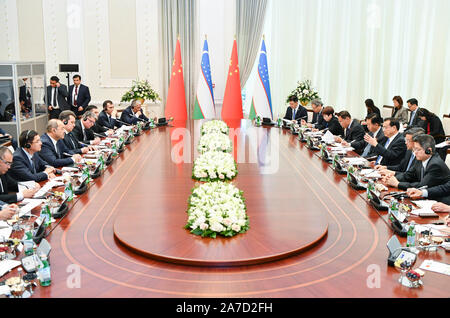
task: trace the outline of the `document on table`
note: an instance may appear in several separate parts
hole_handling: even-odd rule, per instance
[[[34,199],[35,198],[43,196],[53,188],[53,187],[64,186],[64,183],[59,181],[50,180],[34,195]]]
[[[349,158],[343,158],[345,159],[343,160],[352,165],[362,165],[366,164],[367,160],[361,157],[351,157]]]
[[[442,142],[436,145],[435,148],[443,148],[447,146],[449,146],[450,148],[450,144],[445,141],[443,142]]]
[[[446,237],[450,235],[450,228],[445,225],[426,224],[416,224],[415,229],[417,233],[423,232],[424,231],[429,230],[431,231],[431,235],[435,236]]]
[[[436,203],[436,201],[432,200],[420,200],[418,201],[412,201],[413,203],[419,207],[419,209],[414,209],[411,211],[411,215],[412,214],[420,216],[437,216],[437,215],[431,208],[434,203]]]
[[[32,189],[36,187],[36,182],[34,181],[21,181],[18,185],[19,192],[21,192],[27,189]]]
[[[11,260],[4,260],[0,262],[0,277],[1,277],[17,266],[21,265],[21,261]]]
[[[450,265],[444,263],[438,262],[431,260],[425,260],[420,267],[420,269],[436,272],[441,274],[450,275]]]
[[[0,221],[0,241],[3,241],[9,239],[11,235],[12,231],[12,227],[8,225],[5,221]]]
[[[322,140],[323,141],[326,143],[333,143],[335,141],[335,137],[329,130],[323,135]]]
[[[374,169],[361,169],[360,174],[361,175],[366,177],[375,178],[381,178],[381,175],[379,171]]]
[[[44,202],[44,200],[38,199],[25,199],[21,202],[27,205],[23,206],[20,208],[19,217],[21,217],[24,215],[25,215],[31,211],[31,210],[40,205]]]

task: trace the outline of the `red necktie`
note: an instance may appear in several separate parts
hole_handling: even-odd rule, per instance
[[[78,90],[78,86],[76,86],[75,89],[74,102],[74,106],[77,106],[77,98]]]
[[[430,134],[430,122],[428,122],[427,127],[427,134]]]

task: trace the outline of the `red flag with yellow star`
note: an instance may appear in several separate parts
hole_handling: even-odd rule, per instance
[[[243,117],[242,102],[240,80],[240,77],[238,61],[237,44],[235,38],[233,45],[232,53],[230,63],[229,70],[227,74],[227,82],[225,90],[221,115],[222,119],[242,119]]]
[[[184,82],[182,66],[180,43],[178,38],[177,42],[171,75],[165,111],[165,117],[168,119],[172,117],[175,120],[187,120],[187,109],[186,104]]]

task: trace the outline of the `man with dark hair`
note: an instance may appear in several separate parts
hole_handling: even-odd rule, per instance
[[[375,139],[379,143],[383,144],[386,138],[383,131],[382,126],[383,121],[379,115],[375,113],[371,113],[366,119],[367,128],[369,132],[365,134],[363,141],[354,142],[357,146],[354,148],[364,148],[363,152],[361,156],[366,158],[376,155],[374,148],[369,142]]]
[[[82,157],[78,154],[71,154],[69,149],[66,146],[63,141],[65,135],[63,122],[58,119],[53,119],[48,122],[47,127],[47,132],[41,136],[42,146],[41,150],[39,153],[42,159],[49,163],[51,166],[58,167],[68,166],[73,164],[81,162]],[[67,155],[72,155],[71,157]]]
[[[61,112],[62,111],[71,109],[68,103],[66,99],[68,96],[67,87],[59,82],[59,78],[56,76],[52,76],[50,79],[50,84],[47,88],[47,99],[46,104],[48,108],[50,116],[50,119],[58,118],[58,117]]]
[[[40,182],[45,180],[54,178],[55,169],[52,167],[39,156],[38,152],[41,150],[42,144],[40,137],[36,131],[32,130],[24,130],[19,137],[19,146],[15,152],[14,151],[13,162],[9,174],[15,179],[19,181],[28,181],[33,180],[36,182]]]
[[[0,200],[7,203],[14,203],[22,200],[25,198],[32,198],[36,192],[41,188],[36,182],[34,189],[27,189],[19,192],[18,182],[7,173],[10,168],[12,164],[13,159],[13,155],[10,150],[6,147],[0,145]],[[11,192],[16,192],[13,194],[9,193]]]
[[[69,94],[68,101],[70,105],[73,112],[79,117],[86,111],[85,109],[89,104],[91,97],[89,89],[85,84],[81,84],[81,76],[77,74],[73,76],[73,83],[75,84],[69,86]]]
[[[96,121],[94,125],[91,129],[96,133],[103,136],[103,137],[107,137],[107,136],[112,134],[115,132],[111,129],[109,129],[100,125],[98,121],[99,115],[99,111],[96,105],[88,105],[90,106],[86,107],[86,111],[90,111],[91,112],[95,115],[96,119]]]
[[[417,161],[413,168],[403,173],[384,179],[385,183],[390,186],[405,190],[409,188],[419,188],[425,186],[429,188],[441,185],[450,181],[450,170],[435,151],[435,143],[434,138],[428,135],[422,134],[413,137],[414,146],[413,148]]]
[[[91,146],[85,146],[79,142],[77,138],[73,134],[72,132],[75,126],[76,118],[76,114],[71,111],[64,111],[60,114],[59,119],[63,122],[65,134],[63,141],[66,147],[70,150],[69,154],[84,154],[91,150]]]
[[[323,104],[321,100],[319,99],[315,99],[311,101],[311,105],[313,110],[313,115],[311,123],[307,123],[306,120],[302,119],[301,122],[302,125],[306,125],[309,128],[316,128],[320,130],[326,128],[326,123],[323,117]]]
[[[100,142],[100,138],[95,136],[91,128],[95,124],[96,120],[95,116],[92,112],[88,111],[83,114],[81,119],[76,121],[75,126],[72,131],[73,135],[77,138],[78,141],[87,145],[98,145]]]
[[[97,120],[99,125],[111,129],[119,128],[123,125],[117,121],[116,118],[116,112],[114,108],[113,102],[111,100],[107,100],[103,102],[103,109],[98,116]]]
[[[147,121],[149,120],[144,114],[141,108],[142,104],[143,103],[139,100],[133,100],[130,106],[123,110],[120,120],[129,124],[135,125],[139,121]]]
[[[306,108],[299,104],[297,95],[293,95],[288,98],[289,106],[286,111],[286,113],[284,117],[284,119],[292,121],[295,121],[295,123],[300,124],[302,119],[305,120],[307,119],[307,112]]]
[[[414,147],[413,137],[417,135],[424,134],[424,129],[417,127],[413,127],[404,132],[404,137],[407,150],[404,157],[399,164],[386,166],[378,165],[374,167],[378,170],[380,170],[381,174],[386,176],[391,175],[389,176],[395,175],[398,173],[405,172],[409,170],[414,167],[416,161],[415,156],[413,152],[413,145]]]
[[[363,150],[363,143],[365,133],[364,129],[357,119],[353,119],[348,111],[342,111],[337,114],[338,120],[340,124],[344,131],[343,135],[335,137],[336,142],[340,142],[344,146],[350,146],[354,148],[356,152],[360,154]]]
[[[419,110],[418,103],[417,99],[413,98],[412,98],[407,101],[408,108],[410,111],[410,117],[406,126],[409,128],[412,127],[422,127],[423,124],[421,119],[417,115],[417,111]]]
[[[384,134],[387,138],[384,143],[379,143],[375,138],[371,137],[366,138],[367,142],[373,147],[373,151],[374,155],[378,155],[375,162],[375,165],[395,165],[400,163],[404,156],[406,152],[406,146],[403,135],[399,131],[400,124],[398,120],[394,118],[385,118],[383,125],[383,130]]]

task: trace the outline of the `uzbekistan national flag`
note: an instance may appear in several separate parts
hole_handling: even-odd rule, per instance
[[[215,118],[215,107],[211,74],[210,63],[207,40],[205,39],[203,48],[201,64],[201,71],[199,75],[198,84],[195,102],[193,115],[193,119],[211,119]]]
[[[263,38],[260,54],[258,68],[258,75],[256,81],[250,112],[249,117],[250,119],[254,119],[256,116],[265,117],[273,119],[272,103],[271,98],[270,86],[268,69],[266,48],[264,39]]]

